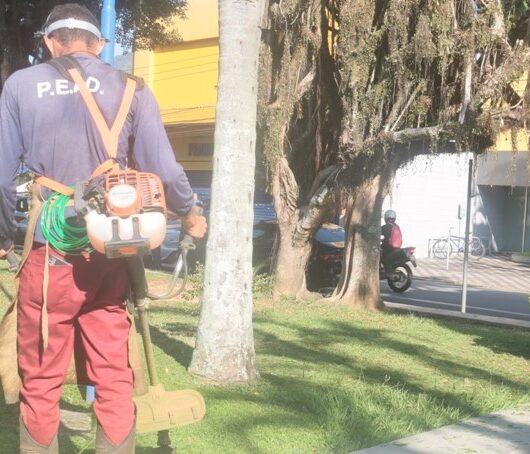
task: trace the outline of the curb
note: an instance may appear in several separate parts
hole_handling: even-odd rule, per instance
[[[436,453],[453,454],[473,453],[480,454],[507,454],[521,454],[530,452],[530,408],[527,404],[517,408],[499,411],[479,416],[429,431],[353,452],[357,454],[432,454]]]
[[[530,256],[526,256],[521,254],[512,253],[514,254],[511,254],[511,260],[516,263],[523,264],[530,264]]]
[[[429,315],[435,317],[463,320],[474,322],[506,327],[507,326],[517,328],[530,329],[530,322],[522,320],[500,317],[463,313],[449,310],[420,307],[406,304],[384,301],[384,304],[387,309],[405,312],[411,312]]]

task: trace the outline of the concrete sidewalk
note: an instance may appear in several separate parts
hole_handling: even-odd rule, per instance
[[[497,412],[468,420],[460,423],[447,426],[438,429],[359,451],[354,452],[358,454],[419,454],[423,453],[494,454],[530,454],[530,404],[516,409]]]
[[[472,287],[485,288],[493,290],[526,293],[530,293],[530,266],[526,264],[517,263],[510,260],[508,256],[497,255],[495,256],[486,256],[479,260],[470,259],[468,267],[468,284]],[[459,256],[451,257],[448,271],[446,268],[446,261],[441,259],[431,258],[418,258],[418,267],[413,270],[414,276],[418,278],[432,279],[458,285],[462,284],[463,262],[463,256]]]

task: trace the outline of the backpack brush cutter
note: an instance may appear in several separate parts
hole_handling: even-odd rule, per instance
[[[187,260],[187,252],[195,248],[192,236],[185,235],[180,243],[180,253],[168,289],[162,294],[149,293],[142,256],[162,244],[166,231],[166,207],[162,183],[156,175],[129,170],[110,172],[88,183],[78,183],[74,193],[74,206],[77,213],[85,219],[88,237],[93,247],[110,258],[126,257],[131,286],[132,298],[138,316],[150,384],[147,393],[134,397],[137,421],[136,425],[137,433],[158,432],[158,446],[171,452],[171,441],[167,430],[200,421],[205,416],[205,403],[201,394],[193,390],[165,391],[164,386],[159,382],[150,332],[148,312],[151,300],[174,298],[184,290],[188,273]],[[202,207],[196,206],[192,209],[201,215]],[[182,282],[178,289],[174,289],[182,273]]]

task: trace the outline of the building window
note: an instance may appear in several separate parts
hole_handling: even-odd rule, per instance
[[[201,156],[199,157],[208,156],[213,156],[213,144],[211,143],[192,143],[194,144],[189,144],[188,149],[190,157],[191,156]]]

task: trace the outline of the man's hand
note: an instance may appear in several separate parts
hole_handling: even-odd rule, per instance
[[[192,211],[182,218],[182,225],[185,233],[188,234],[194,238],[199,239],[203,238],[206,234],[207,226],[206,218],[204,216],[193,213],[194,209]]]

